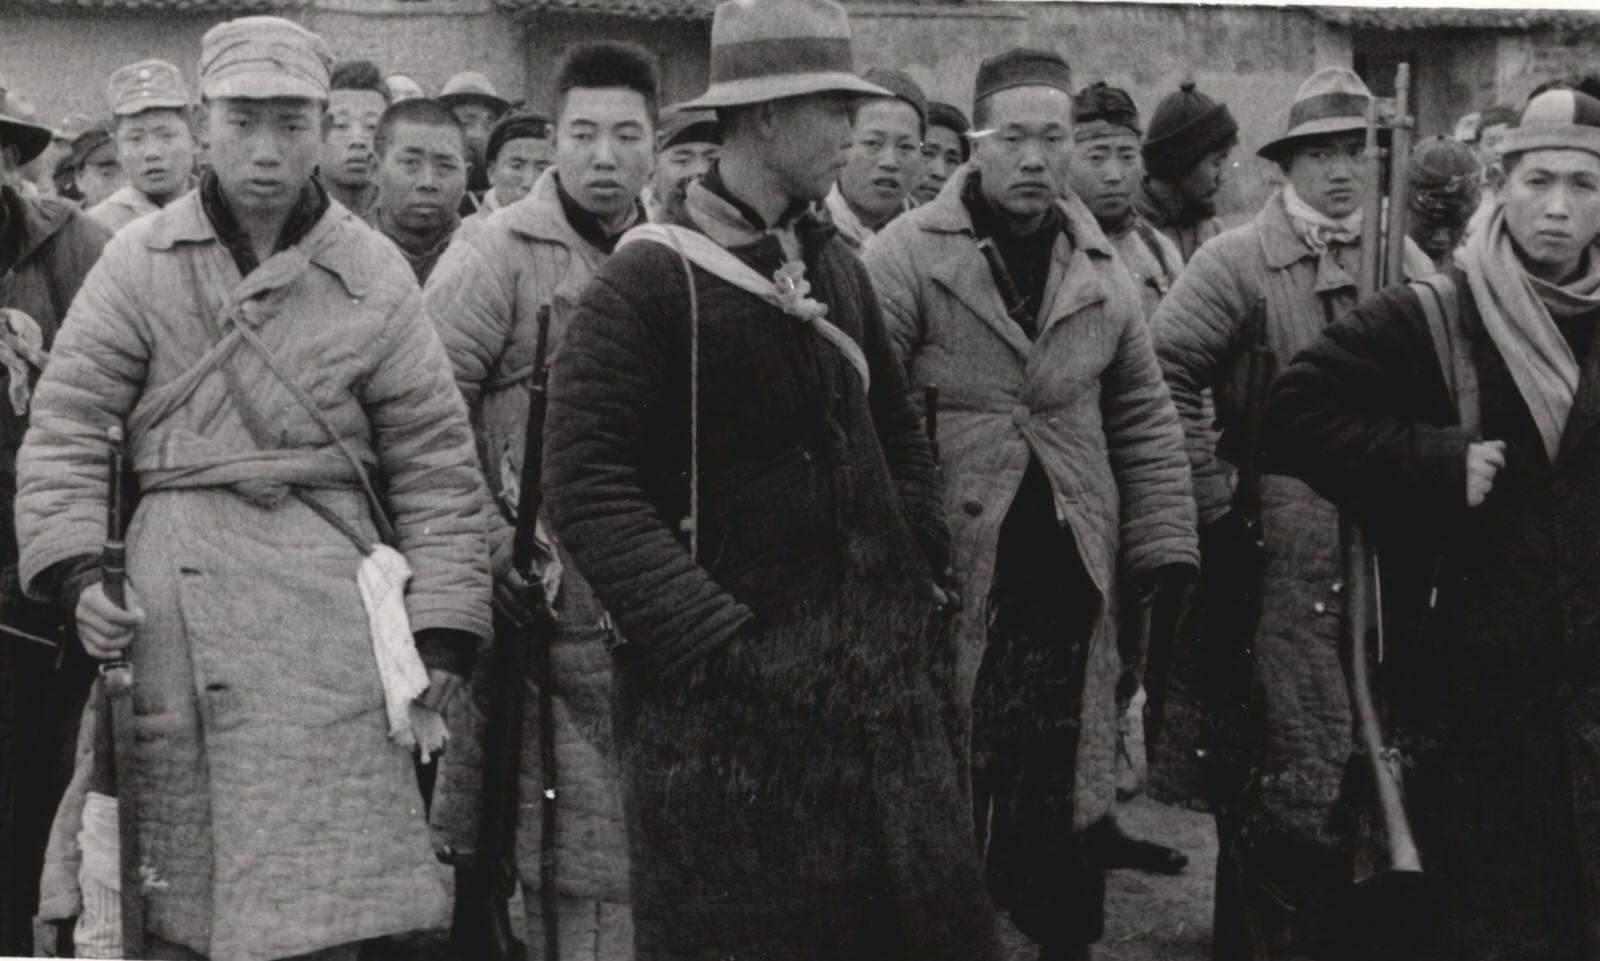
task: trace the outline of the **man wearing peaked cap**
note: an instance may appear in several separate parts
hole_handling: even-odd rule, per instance
[[[914,205],[910,194],[921,179],[921,148],[927,125],[927,100],[922,90],[909,75],[899,70],[877,67],[865,72],[864,79],[891,92],[891,97],[869,99],[856,106],[852,119],[853,138],[848,161],[826,203],[827,212],[843,238],[859,248],[890,220]]]
[[[936,628],[950,546],[934,464],[900,364],[893,358],[868,275],[838,232],[812,211],[835,183],[851,141],[850,110],[860,98],[888,94],[855,74],[845,8],[830,0],[740,0],[720,5],[713,20],[710,88],[687,107],[715,109],[724,131],[721,155],[670,222],[636,227],[597,272],[570,317],[552,367],[544,488],[554,530],[618,627],[613,727],[619,748],[631,857],[636,950],[640,958],[874,959],[878,961],[990,961],[999,957],[954,743],[966,741],[944,683],[950,672]]]
[[[1266,431],[1276,466],[1361,509],[1382,555],[1388,643],[1383,676],[1394,743],[1405,753],[1406,806],[1431,895],[1395,929],[1385,957],[1440,959],[1515,957],[1558,959],[1591,957],[1600,907],[1591,894],[1596,870],[1597,709],[1594,652],[1600,645],[1596,595],[1600,579],[1600,450],[1593,440],[1600,417],[1596,332],[1600,312],[1600,102],[1579,90],[1553,89],[1532,97],[1500,144],[1506,181],[1484,230],[1470,234],[1455,263],[1423,284],[1390,286],[1324,332],[1284,372],[1269,403]]]
[[[146,957],[355,961],[365,940],[444,924],[448,910],[413,768],[413,750],[437,750],[447,708],[490,624],[488,554],[471,429],[408,265],[390,243],[331,200],[313,176],[329,89],[327,50],[314,34],[282,18],[250,17],[218,24],[202,38],[200,86],[213,165],[197,188],[123,229],[86,280],[31,403],[34,423],[17,457],[19,578],[27,594],[73,611],[80,646],[94,659],[127,658],[135,668],[137,812],[142,868],[159,880],[144,891]],[[77,957],[122,957],[116,876],[117,802],[88,789],[96,758],[81,755],[79,773],[56,814],[42,900],[47,919],[78,913]],[[126,603],[113,603],[99,579],[108,497],[104,436],[108,425],[125,425],[140,496],[128,529]]]
[[[1118,734],[1119,620],[1135,620],[1144,603],[1167,605],[1197,562],[1193,510],[1179,426],[1153,355],[1139,289],[1089,209],[1067,186],[1074,141],[1074,83],[1066,60],[1053,51],[1018,48],[984,60],[975,82],[973,155],[934,200],[898,218],[868,246],[864,257],[888,325],[891,345],[915,384],[937,384],[949,437],[939,445],[946,494],[942,514],[963,554],[953,559],[965,607],[953,626],[954,695],[970,718],[973,801],[990,894],[1046,959],[1086,958],[1104,930],[1104,875],[1118,834],[1111,819]],[[1130,110],[1088,122],[1092,133],[1128,129]],[[1069,504],[1056,492],[1077,492]]]
[[[0,890],[0,955],[33,957],[33,919],[40,911],[40,877],[52,816],[72,773],[68,763],[78,728],[78,716],[95,670],[83,655],[3,635],[0,640],[0,776]],[[62,197],[26,196],[20,188],[16,170],[23,161],[39,155],[50,141],[50,131],[17,118],[4,91],[0,90],[0,305],[0,361],[4,366],[4,396],[0,396],[0,457],[13,459],[26,431],[34,386],[72,301],[109,238],[110,233]],[[0,536],[0,617],[6,627],[58,642],[65,636],[65,614],[55,605],[28,600],[17,583],[17,543],[10,534]],[[14,472],[0,472],[0,509],[11,512],[16,491]]]
[[[970,157],[970,146],[967,139],[971,126],[965,114],[951,104],[929,101],[927,127],[922,148],[922,177],[913,192],[913,200],[918,203],[926,203],[936,197],[955,170]]]
[[[647,186],[642,199],[652,223],[674,218],[686,199],[688,186],[709,171],[720,153],[723,131],[714,111],[701,109],[687,109],[675,104],[664,109],[661,115],[655,171],[651,185]]]
[[[1161,100],[1151,118],[1141,150],[1145,173],[1135,200],[1141,216],[1178,245],[1185,263],[1202,244],[1222,231],[1213,201],[1229,175],[1231,150],[1238,145],[1238,125],[1225,105],[1196,90],[1193,80],[1185,80],[1179,89]]]
[[[192,99],[179,69],[166,61],[148,60],[124,66],[113,72],[107,83],[107,98],[112,114],[119,162],[128,184],[90,209],[88,213],[115,233],[134,220],[160,209],[177,196],[193,188],[195,143],[192,127]]]
[[[1215,704],[1245,706],[1215,719],[1223,734],[1211,756],[1224,791],[1214,798],[1220,843],[1214,958],[1338,956],[1363,929],[1342,913],[1352,897],[1348,852],[1328,828],[1344,804],[1352,725],[1340,649],[1340,617],[1322,614],[1337,609],[1341,566],[1337,511],[1315,488],[1272,472],[1236,488],[1259,498],[1235,500],[1235,470],[1261,463],[1265,446],[1250,451],[1246,438],[1259,438],[1262,413],[1252,402],[1248,343],[1270,344],[1273,362],[1253,368],[1266,381],[1328,326],[1356,310],[1360,264],[1365,116],[1372,99],[1363,81],[1347,67],[1327,67],[1306,78],[1294,96],[1284,133],[1257,150],[1284,170],[1285,184],[1250,222],[1209,240],[1190,261],[1152,320],[1157,351],[1186,432],[1201,526],[1205,646],[1216,654]],[[1431,274],[1431,261],[1408,240],[1403,263],[1408,278]],[[1240,597],[1259,597],[1260,611],[1238,612]],[[1206,414],[1205,390],[1214,392],[1215,417]],[[1252,308],[1264,301],[1264,318]]]

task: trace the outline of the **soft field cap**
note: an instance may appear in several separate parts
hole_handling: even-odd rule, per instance
[[[1528,102],[1517,125],[1507,130],[1499,146],[1501,156],[1541,149],[1576,149],[1600,155],[1600,101],[1576,90],[1559,88],[1546,91]]]
[[[130,116],[152,109],[184,109],[190,105],[192,98],[179,68],[164,60],[147,60],[121,67],[112,73],[107,83],[106,94],[113,116]]]
[[[710,82],[706,93],[682,106],[689,108],[733,107],[819,93],[842,93],[891,98],[896,95],[855,75],[849,23],[844,7],[833,0],[727,0],[718,6],[713,19]]]
[[[328,100],[330,54],[321,38],[295,23],[278,17],[259,16],[240,18],[215,26],[204,35],[200,63],[201,93],[206,99],[227,98],[257,99],[294,98]]]

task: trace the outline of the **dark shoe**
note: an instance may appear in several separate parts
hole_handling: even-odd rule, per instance
[[[527,949],[514,935],[509,916],[508,898],[494,894],[478,865],[457,864],[455,868],[456,885],[453,917],[449,942],[451,952],[456,961],[527,961]]]
[[[1115,821],[1107,819],[1092,827],[1088,843],[1093,861],[1106,870],[1131,869],[1154,874],[1176,875],[1182,873],[1190,860],[1182,852],[1156,843],[1129,837]]]

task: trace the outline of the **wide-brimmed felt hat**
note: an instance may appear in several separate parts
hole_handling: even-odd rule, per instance
[[[1256,154],[1277,163],[1298,143],[1304,140],[1365,129],[1367,110],[1373,99],[1368,87],[1354,71],[1341,67],[1329,67],[1316,71],[1300,85],[1292,104],[1285,134],[1259,148]]]
[[[498,114],[506,113],[511,107],[510,102],[499,96],[494,86],[483,73],[472,71],[458,73],[450,78],[436,99],[452,108],[471,103],[476,103],[487,107]]]
[[[1524,108],[1516,125],[1507,130],[1498,148],[1502,158],[1532,150],[1561,149],[1581,150],[1600,156],[1600,100],[1574,89],[1551,89],[1532,98]]]
[[[52,142],[54,135],[50,129],[24,118],[13,102],[13,98],[5,90],[0,90],[0,146],[15,146],[19,153],[18,164],[26,164],[40,155]]]
[[[707,92],[683,105],[688,108],[734,107],[811,94],[839,93],[890,98],[896,95],[856,75],[848,19],[844,8],[833,0],[727,0],[717,7],[712,24],[710,82]]]

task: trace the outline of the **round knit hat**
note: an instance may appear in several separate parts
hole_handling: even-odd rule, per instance
[[[1132,99],[1125,91],[1111,86],[1102,80],[1084,87],[1074,98],[1073,108],[1075,140],[1081,141],[1106,137],[1117,133],[1138,135],[1142,133],[1137,108]]]
[[[1193,80],[1185,80],[1178,90],[1162,99],[1151,116],[1142,151],[1146,171],[1161,180],[1182,174],[1213,152],[1237,143],[1238,125],[1226,106],[1197,91]]]
[[[1522,112],[1518,123],[1507,131],[1499,148],[1502,157],[1533,150],[1552,149],[1576,149],[1600,155],[1600,100],[1574,89],[1552,89],[1530,99]]]

